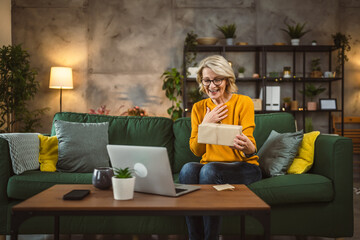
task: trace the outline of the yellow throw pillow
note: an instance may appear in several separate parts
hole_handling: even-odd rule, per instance
[[[301,174],[306,172],[312,167],[314,159],[314,155],[315,141],[317,137],[320,133],[319,131],[315,131],[308,133],[304,134],[304,136],[302,142],[300,146],[297,154],[293,162],[290,166],[287,171],[288,174]]]
[[[42,171],[51,172],[55,172],[56,170],[56,166],[58,159],[58,140],[56,136],[49,137],[47,136],[42,135],[38,135],[40,141],[39,148],[39,154],[40,170]]]

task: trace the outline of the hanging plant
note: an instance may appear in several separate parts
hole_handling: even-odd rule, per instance
[[[335,47],[339,49],[338,52],[337,59],[337,63],[336,72],[340,73],[341,71],[342,60],[344,57],[344,61],[348,61],[349,60],[346,54],[347,51],[348,53],[351,49],[350,42],[351,38],[352,40],[351,35],[346,35],[339,32],[336,32],[338,33],[332,35]]]
[[[180,100],[182,95],[182,91],[183,77],[180,73],[176,68],[172,68],[170,71],[166,71],[162,74],[161,78],[163,79],[163,84],[162,89],[165,90],[165,94],[167,98],[171,101],[172,105],[167,111],[171,118],[174,121],[182,116],[183,110],[181,106],[182,101]]]
[[[33,99],[39,88],[39,84],[35,78],[37,74],[35,70],[30,68],[29,54],[26,51],[22,49],[21,45],[10,46],[3,46],[0,50],[0,124],[1,132],[31,132],[35,131],[35,128],[40,127],[41,116],[49,109],[47,108],[39,109],[31,111],[27,108],[28,101]]]

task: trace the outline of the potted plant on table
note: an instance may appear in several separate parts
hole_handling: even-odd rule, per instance
[[[313,101],[314,96],[315,97],[326,90],[326,88],[322,88],[321,86],[317,87],[312,83],[308,83],[310,84],[306,84],[305,88],[305,92],[304,92],[300,90],[299,92],[302,94],[304,93],[306,97],[309,97],[310,99],[309,103],[308,101],[307,104],[307,110],[312,111],[316,110],[317,108],[317,103]]]
[[[226,40],[226,44],[229,45],[233,45],[234,41],[234,38],[236,38],[235,31],[236,33],[236,27],[235,23],[232,24],[220,26],[217,26],[217,28],[224,36]]]
[[[307,23],[302,24],[298,23],[296,25],[292,26],[286,23],[287,29],[282,29],[284,28],[280,29],[285,32],[290,36],[291,40],[291,45],[299,45],[300,41],[300,38],[306,34],[306,33],[310,32],[310,30],[306,30],[305,32],[304,28],[306,24]]]
[[[129,168],[123,168],[125,169],[118,168],[114,168],[114,176],[112,177],[113,195],[115,200],[126,200],[133,199],[135,183],[135,178],[136,177],[132,176],[133,171]]]

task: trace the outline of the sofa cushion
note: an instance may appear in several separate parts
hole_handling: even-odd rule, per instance
[[[179,173],[182,167],[185,163],[192,162],[200,162],[201,157],[198,157],[194,155],[191,151],[189,146],[189,142],[191,131],[191,122],[190,118],[179,118],[174,122],[173,129],[174,134],[175,138],[174,143],[174,159],[173,172],[175,173]]]
[[[284,133],[280,134],[273,130],[266,141],[260,149],[258,153],[259,159],[259,164],[264,176],[277,176],[286,174],[287,170],[293,161],[298,151],[300,145],[303,138],[303,131],[294,132],[290,133]]]
[[[272,130],[274,130],[279,133],[294,132],[296,131],[295,120],[293,115],[289,113],[282,112],[278,113],[258,114],[255,114],[255,124],[256,126],[254,132],[254,137],[256,141],[258,151],[260,149],[270,134]]]
[[[58,113],[54,116],[54,120],[62,120],[70,122],[95,123],[102,122],[109,122],[109,131],[108,129],[109,144],[129,145],[148,146],[159,146],[166,147],[169,155],[170,165],[173,166],[174,144],[173,126],[173,122],[171,119],[163,117],[149,117],[127,116],[112,116],[91,114],[63,112],[62,113]],[[55,135],[54,123],[51,131],[51,135]]]
[[[327,202],[333,201],[334,195],[333,185],[331,180],[323,176],[315,174],[300,174],[298,175],[284,175],[266,179],[250,184],[248,187],[269,205],[290,204],[298,203]]]
[[[52,186],[56,184],[92,184],[92,173],[72,173],[50,172],[32,171],[28,171],[18,175],[11,176],[8,182],[7,190],[7,194],[9,198],[19,199],[21,200],[26,199]]]
[[[40,141],[39,152],[40,171],[53,172],[57,171],[56,170],[56,164],[58,160],[58,140],[56,136],[51,136],[53,137],[46,136],[39,134],[38,137]]]
[[[59,144],[58,145],[58,161],[56,167],[59,172],[73,172],[92,173],[95,168],[100,167],[109,167],[110,165],[109,158],[106,147],[108,143],[108,122],[98,123],[78,123],[56,120],[54,123]]]
[[[20,174],[26,171],[31,170],[39,169],[40,166],[39,161],[39,144],[38,133],[9,133],[5,134],[0,134],[0,137],[6,139],[8,142],[12,164],[14,174]]]
[[[315,143],[316,139],[320,133],[319,131],[315,131],[304,134],[304,136],[296,157],[295,157],[293,162],[287,171],[288,174],[301,174],[306,172],[309,171],[312,166],[314,161]]]

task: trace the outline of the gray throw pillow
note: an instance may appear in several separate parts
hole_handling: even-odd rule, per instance
[[[58,154],[57,170],[61,172],[71,172],[86,173],[93,172],[94,168],[101,167],[110,167],[109,159],[106,147],[108,143],[108,122],[98,123],[82,123],[68,122],[60,120],[56,120],[54,123],[57,137],[59,142],[58,149]]]
[[[8,141],[13,170],[15,174],[20,174],[26,171],[39,169],[40,166],[39,161],[39,142],[38,133],[8,133],[6,134],[0,134],[0,136]]]
[[[258,153],[259,159],[259,165],[262,170],[264,175],[270,177],[282,175],[285,175],[287,171],[294,159],[297,153],[303,138],[303,130],[297,132],[280,134],[273,130],[261,148]]]

